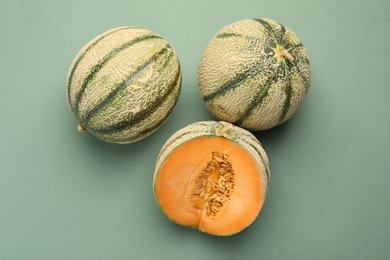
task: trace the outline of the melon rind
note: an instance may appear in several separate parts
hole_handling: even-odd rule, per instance
[[[247,19],[232,23],[222,28],[212,39],[205,50],[199,66],[198,75],[198,80],[201,94],[209,111],[219,120],[227,121],[251,131],[266,130],[285,122],[294,115],[302,104],[311,82],[311,72],[310,63],[306,49],[293,31],[287,27],[271,19],[261,18],[263,19]]]
[[[99,35],[85,45],[79,52],[70,66],[67,78],[66,89],[68,104],[71,110],[75,115],[79,123],[79,129],[86,130],[98,138],[108,142],[117,143],[130,143],[138,141],[148,136],[154,132],[167,120],[178,100],[181,88],[181,74],[179,61],[175,51],[164,38],[146,28],[131,26],[124,26],[109,30]]]

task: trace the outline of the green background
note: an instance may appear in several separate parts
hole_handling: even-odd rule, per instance
[[[308,259],[390,259],[390,130],[389,49],[390,1],[341,1],[337,0],[317,1],[268,1],[262,0],[218,1],[203,0],[181,1],[118,0],[102,1],[44,1],[0,0],[0,260],[27,259]],[[152,179],[156,157],[163,144],[172,133],[192,122],[212,119],[201,99],[197,84],[197,68],[204,49],[217,31],[225,25],[244,18],[272,18],[293,29],[307,48],[312,63],[312,84],[304,103],[294,118],[279,127],[256,134],[269,155],[272,177],[268,200],[259,217],[248,229],[232,237],[215,237],[171,223],[158,209],[152,195]],[[74,117],[66,105],[65,80],[69,65],[81,47],[101,32],[121,25],[134,25],[146,27],[165,37],[176,50],[181,61],[183,76],[182,94],[172,115],[159,131],[142,141],[129,145],[116,145],[103,142],[86,133],[78,134]]]

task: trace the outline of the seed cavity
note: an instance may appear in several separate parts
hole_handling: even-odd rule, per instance
[[[195,180],[189,199],[190,206],[194,211],[204,210],[209,217],[214,218],[229,201],[234,189],[234,172],[231,164],[228,159],[228,155],[223,153],[216,152],[212,152],[211,159],[198,174]]]

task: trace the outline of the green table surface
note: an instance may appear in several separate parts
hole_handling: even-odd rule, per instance
[[[0,0],[0,260],[40,259],[73,259],[290,259],[390,259],[390,91],[389,84],[390,0],[356,1],[329,0],[325,1],[266,1],[262,0],[218,1],[205,0],[181,1],[118,0],[98,1]],[[177,130],[193,122],[214,119],[205,108],[198,89],[197,68],[204,49],[219,29],[228,24],[244,18],[272,18],[293,29],[307,48],[312,64],[312,84],[304,103],[292,120],[270,130],[255,133],[268,153],[272,177],[268,199],[260,215],[248,229],[232,237],[217,237],[171,223],[160,211],[153,198],[152,179],[156,157],[167,138]],[[76,131],[76,119],[67,107],[65,92],[65,79],[71,62],[82,46],[101,32],[121,25],[135,25],[148,28],[165,37],[176,50],[181,62],[183,77],[182,91],[179,101],[170,118],[155,134],[137,143],[126,145],[105,143],[88,134]]]

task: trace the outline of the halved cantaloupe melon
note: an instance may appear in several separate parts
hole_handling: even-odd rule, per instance
[[[168,218],[174,222],[186,226],[194,227],[204,232],[215,235],[231,235],[239,232],[248,226],[255,220],[263,206],[269,183],[269,171],[268,158],[259,141],[248,131],[225,122],[206,121],[192,124],[176,132],[164,145],[158,157],[154,177],[154,194],[158,205]]]

